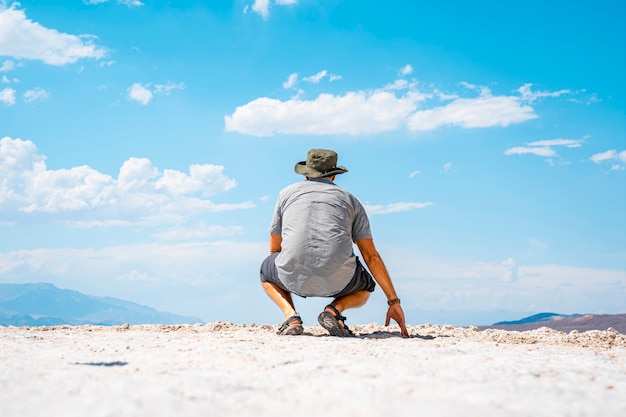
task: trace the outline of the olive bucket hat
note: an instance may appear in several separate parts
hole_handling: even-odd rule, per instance
[[[347,168],[341,166],[337,166],[338,154],[332,150],[320,149],[312,149],[308,151],[306,161],[298,162],[295,166],[294,170],[298,174],[304,175],[311,178],[322,178],[345,173],[348,172]]]

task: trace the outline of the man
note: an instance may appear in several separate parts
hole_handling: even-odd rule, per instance
[[[377,282],[387,297],[389,307],[386,316],[386,327],[393,318],[400,326],[402,336],[408,337],[403,310],[387,270],[373,242],[368,217],[362,205],[353,195],[334,184],[335,176],[348,171],[344,166],[337,166],[338,156],[333,150],[312,149],[308,152],[306,161],[298,162],[295,166],[295,172],[306,177],[306,181],[299,182],[285,188],[279,194],[270,228],[270,255],[263,261],[260,271],[262,285],[265,291],[283,312],[286,321],[279,327],[278,335],[300,335],[303,331],[302,321],[295,309],[292,294],[307,297],[314,296],[335,298],[318,317],[318,321],[332,336],[349,337],[355,336],[345,323],[346,319],[342,314],[343,310],[364,306]],[[352,250],[355,242],[372,276],[363,266]]]

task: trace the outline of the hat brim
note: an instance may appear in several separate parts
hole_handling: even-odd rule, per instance
[[[318,171],[311,168],[306,165],[306,161],[302,161],[295,164],[294,170],[297,174],[301,174],[310,178],[323,178],[341,174],[348,172],[348,169],[343,166],[336,166],[333,170],[329,171],[323,172]]]

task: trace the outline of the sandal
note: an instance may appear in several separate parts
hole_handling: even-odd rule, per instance
[[[356,337],[354,333],[345,325],[346,317],[342,316],[339,312],[333,305],[328,305],[324,308],[327,308],[333,311],[334,315],[324,310],[318,317],[318,321],[322,327],[326,329],[331,336],[346,337]],[[339,323],[340,320],[344,323]]]
[[[303,333],[302,321],[299,315],[296,312],[296,315],[289,317],[280,327],[277,332],[278,335],[299,335]],[[300,323],[291,324],[295,322],[299,322]]]

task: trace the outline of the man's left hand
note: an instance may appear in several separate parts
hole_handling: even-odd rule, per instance
[[[390,306],[387,312],[385,326],[388,326],[390,322],[390,318],[397,322],[400,327],[401,331],[401,335],[404,337],[410,337],[405,323],[405,318],[403,310],[399,304],[395,304]]]

